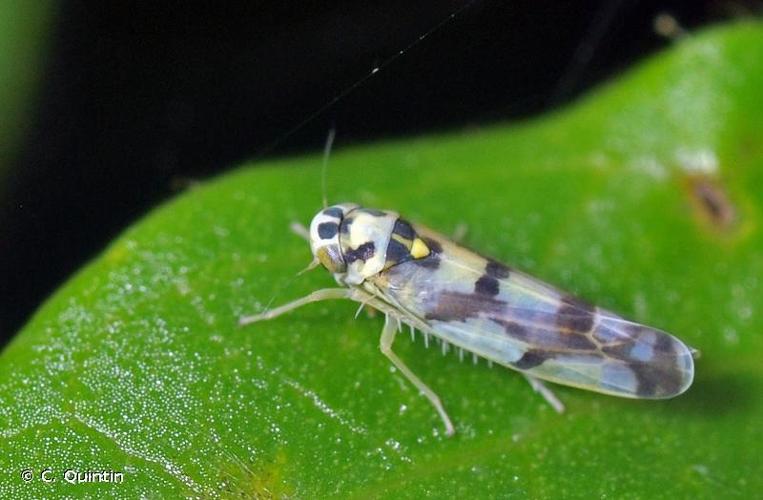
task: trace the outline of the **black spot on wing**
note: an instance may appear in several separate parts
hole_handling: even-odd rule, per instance
[[[602,352],[611,357],[619,360],[630,361],[631,357],[630,352],[632,348],[632,344],[629,342],[618,342],[618,343],[607,345],[602,348]]]
[[[481,313],[495,315],[504,308],[505,302],[483,295],[455,292],[446,291],[439,294],[436,304],[432,311],[428,312],[425,317],[427,319],[445,321],[458,321],[462,322],[469,318],[476,317]]]
[[[640,396],[647,398],[662,397],[672,396],[678,394],[682,387],[684,378],[683,374],[677,367],[675,363],[666,364],[664,361],[656,363],[632,363],[628,365],[635,375],[637,382],[637,386],[636,393]]]
[[[413,240],[415,238],[416,234],[411,225],[406,221],[402,219],[398,219],[395,223],[393,230],[393,233],[398,235],[405,239],[409,240]]]
[[[375,250],[375,246],[373,242],[368,242],[361,244],[358,248],[349,250],[344,253],[345,261],[350,264],[358,260],[366,261],[374,256]]]
[[[590,332],[593,327],[595,318],[595,307],[586,302],[571,296],[566,296],[562,298],[562,304],[556,313],[556,326],[560,329],[575,333],[585,333]]]
[[[412,257],[408,248],[402,243],[393,238],[391,238],[388,245],[386,255],[386,263],[394,263],[398,264],[410,260]]]
[[[434,254],[431,254],[425,258],[415,259],[412,262],[416,265],[427,269],[434,270],[438,269],[440,265],[440,257]]]
[[[677,354],[675,349],[676,345],[676,341],[669,336],[658,331],[657,333],[657,337],[655,341],[655,353],[660,356],[676,356]]]
[[[643,363],[635,363],[628,366],[633,372],[637,381],[637,387],[636,391],[638,395],[646,397],[655,394],[660,381],[661,376],[655,368]]]
[[[564,351],[575,350],[592,351],[596,349],[596,345],[586,336],[581,334],[566,332],[550,328],[546,328],[522,324],[517,321],[512,321],[500,318],[494,317],[492,321],[504,327],[504,329],[507,335],[521,342],[550,351]]]
[[[498,280],[490,276],[486,275],[482,275],[475,283],[475,293],[483,295],[492,296],[498,295],[499,291],[499,284]]]
[[[317,230],[319,235],[321,239],[330,239],[336,236],[338,231],[338,224],[333,222],[324,222],[319,224]]]
[[[504,327],[505,330],[508,335],[524,342],[528,342],[530,335],[528,330],[516,322],[512,321],[507,321],[497,318],[492,318],[492,321]]]
[[[341,208],[337,207],[331,207],[323,210],[322,213],[327,216],[333,217],[338,219],[342,219],[343,215],[343,212]]]
[[[540,365],[544,362],[549,358],[547,354],[543,352],[534,350],[526,351],[521,358],[513,363],[511,363],[513,367],[522,370],[527,370],[535,367]]]
[[[424,238],[422,238],[422,239],[430,250],[431,253],[439,254],[443,252],[442,246],[439,242],[433,239],[426,237]]]
[[[509,277],[510,273],[510,268],[503,264],[488,258],[488,260],[485,271],[486,275],[498,279],[504,279]]]
[[[654,398],[667,397],[678,394],[683,386],[685,377],[676,347],[676,341],[665,333],[642,325],[628,323],[624,323],[618,327],[622,332],[619,339],[603,346],[601,352],[623,363],[633,372],[637,382],[636,395],[646,398]],[[650,350],[648,359],[637,359],[633,352],[639,345]]]
[[[663,333],[643,325],[624,322],[616,328],[617,336],[610,334],[614,339],[607,342],[602,342],[602,352],[613,358],[629,362],[634,360],[633,349],[639,345],[649,350],[651,359],[673,357],[673,340]],[[599,330],[612,329],[609,325],[600,325],[594,333],[595,338],[601,337]]]

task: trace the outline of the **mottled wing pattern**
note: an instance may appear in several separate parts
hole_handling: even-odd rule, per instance
[[[623,397],[660,399],[678,395],[690,386],[693,376],[693,361],[690,349],[678,339],[662,331],[626,320],[613,313],[588,304],[520,272],[457,245],[421,226],[413,226],[432,252],[425,258],[403,262],[378,275],[375,285],[387,299],[428,325],[432,334],[483,357],[549,381]]]

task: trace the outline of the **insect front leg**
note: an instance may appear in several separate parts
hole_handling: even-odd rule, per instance
[[[347,299],[358,300],[358,291],[353,289],[341,288],[328,288],[315,291],[306,296],[281,306],[256,315],[242,316],[239,320],[239,325],[241,326],[264,320],[269,320],[307,304],[324,300],[341,299]]]
[[[454,427],[437,394],[415,375],[407,366],[392,350],[392,345],[397,332],[399,323],[397,324],[391,320],[390,314],[386,314],[384,327],[380,339],[380,348],[382,352],[405,377],[427,398],[437,411],[444,423],[446,435],[450,436],[454,434]]]
[[[290,224],[290,229],[293,233],[309,242],[310,240],[310,235],[309,230],[305,226],[300,223],[295,221]]]
[[[541,395],[552,408],[558,413],[563,413],[565,409],[564,405],[556,396],[551,389],[550,389],[539,379],[530,375],[523,373],[524,376],[530,384],[534,391]]]

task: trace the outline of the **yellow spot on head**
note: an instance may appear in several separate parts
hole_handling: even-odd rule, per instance
[[[418,259],[426,257],[430,254],[430,250],[424,242],[419,238],[415,238],[413,242],[412,246],[410,250],[411,255],[414,259]]]

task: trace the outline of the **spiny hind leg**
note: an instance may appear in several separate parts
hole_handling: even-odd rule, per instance
[[[552,408],[557,412],[561,414],[565,409],[564,405],[556,396],[551,389],[546,386],[541,380],[525,373],[522,374],[530,384],[534,391],[541,395]]]
[[[382,352],[393,364],[430,402],[434,407],[440,416],[444,424],[446,435],[450,436],[454,434],[454,427],[437,394],[431,389],[409,369],[405,363],[392,351],[392,345],[399,326],[397,319],[393,320],[388,313],[385,317],[385,322],[380,341],[380,348]]]
[[[256,315],[242,316],[239,320],[239,325],[245,325],[260,321],[272,319],[307,304],[324,300],[341,299],[362,300],[366,299],[368,294],[355,289],[341,288],[328,288],[315,291],[306,296],[283,305]]]

